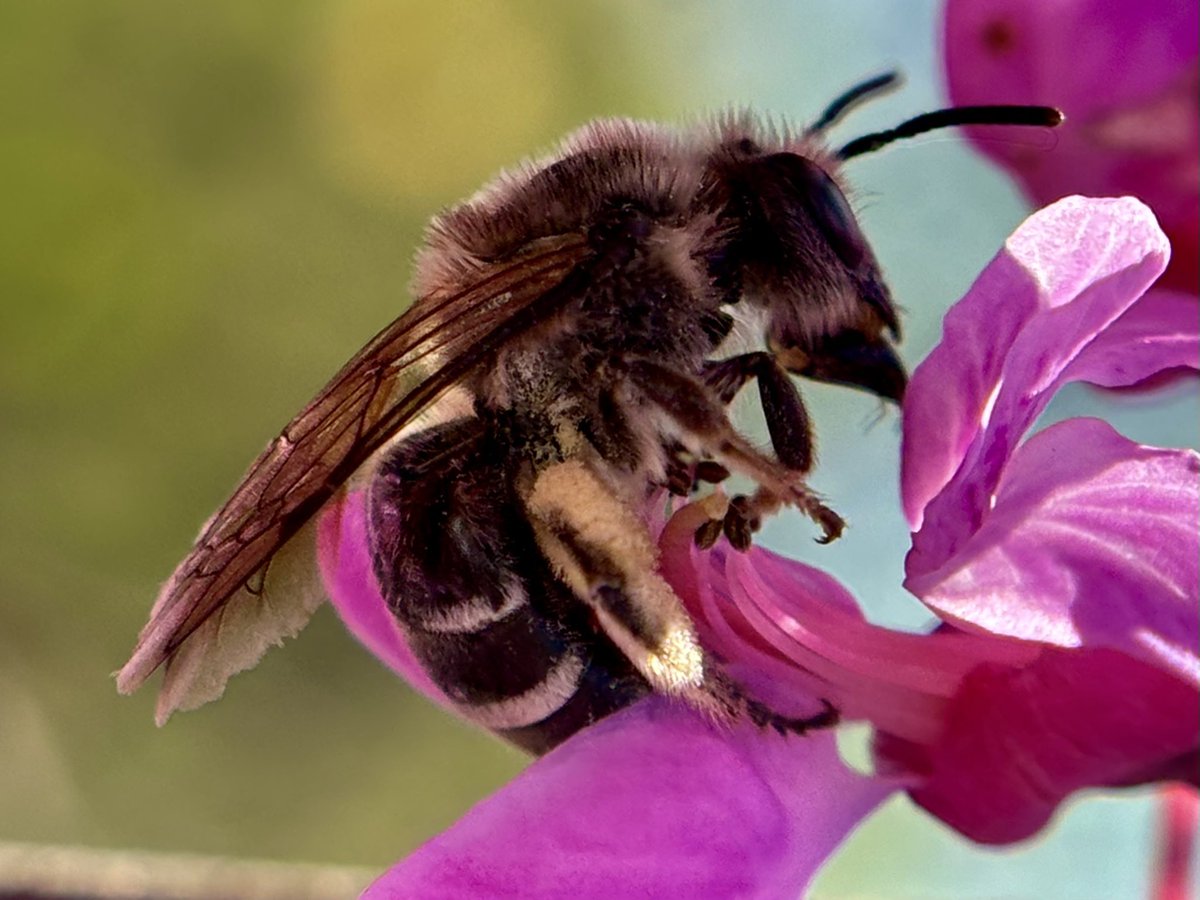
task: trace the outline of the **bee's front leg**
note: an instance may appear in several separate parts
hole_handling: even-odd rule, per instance
[[[719,396],[703,382],[690,375],[645,359],[628,360],[625,369],[627,377],[641,394],[672,419],[683,435],[702,448],[703,452],[735,471],[747,475],[759,484],[759,488],[753,495],[730,507],[734,518],[726,517],[726,532],[740,549],[749,547],[748,533],[742,522],[752,531],[755,522],[784,504],[795,506],[815,521],[823,530],[822,543],[839,537],[845,524],[837,513],[825,506],[804,480],[804,472],[763,454],[733,428]],[[803,433],[807,427],[807,416],[793,386],[790,400],[785,385],[791,385],[786,374],[768,367],[769,395],[778,402],[766,404],[776,410],[788,410],[793,417],[798,409],[803,416],[803,426],[792,424]]]
[[[800,472],[808,472],[814,464],[814,440],[808,413],[799,390],[789,375],[770,353],[758,351],[707,363],[701,376],[705,384],[712,388],[723,403],[728,405],[740,389],[751,379],[757,380],[761,404],[773,447],[779,462],[788,468]]]

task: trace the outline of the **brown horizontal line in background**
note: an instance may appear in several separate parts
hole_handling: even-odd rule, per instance
[[[355,896],[380,872],[368,868],[285,863],[185,854],[155,853],[0,841],[0,900],[150,900],[327,900],[344,900]]]

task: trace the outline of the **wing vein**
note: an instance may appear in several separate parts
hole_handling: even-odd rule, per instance
[[[131,658],[118,675],[118,688],[128,693],[177,652],[218,611],[217,631],[226,615],[224,605],[236,594],[239,602],[256,602],[254,592],[238,592],[396,432],[415,419],[450,389],[486,367],[501,345],[526,330],[576,293],[593,254],[584,235],[573,233],[545,239],[516,258],[495,265],[462,291],[427,296],[370,340],[291,421],[254,462],[235,491],[202,530],[194,546],[163,587]]]

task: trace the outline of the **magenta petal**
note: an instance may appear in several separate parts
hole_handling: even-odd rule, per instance
[[[350,493],[321,512],[318,528],[318,559],[322,577],[332,604],[349,631],[372,653],[419,691],[443,705],[449,705],[443,694],[432,682],[416,660],[380,593],[373,573],[367,541],[365,495],[360,491]]]
[[[945,15],[945,64],[950,96],[955,105],[1002,102],[1048,104],[1063,108],[1068,120],[1051,135],[1014,134],[1013,129],[977,128],[967,130],[979,150],[1014,173],[1035,207],[1067,195],[1136,196],[1153,208],[1176,251],[1163,284],[1196,295],[1198,274],[1200,185],[1200,119],[1196,114],[1200,85],[1198,4],[1176,0],[1053,0],[948,0]]]
[[[927,572],[918,560],[912,564],[906,586],[939,614],[965,627],[1067,647],[1106,646],[1140,657],[1200,686],[1200,617],[1197,606],[1200,595],[1200,531],[1200,459],[1194,451],[1149,449],[1130,442],[1099,419],[1075,419],[1055,425],[1032,438],[1015,454],[984,524],[943,568]]]
[[[945,56],[952,97],[959,104],[998,102],[1056,104],[1086,122],[1105,110],[1130,107],[1158,95],[1190,67],[1200,49],[1196,5],[1178,0],[988,0],[948,0],[945,10]]]
[[[1111,388],[1135,385],[1161,373],[1176,370],[1200,370],[1200,316],[1195,297],[1179,292],[1155,289],[1148,293],[1092,341],[1070,366],[1068,377]]]
[[[917,803],[970,838],[985,843],[1008,843],[1032,836],[1044,825],[1061,801],[1076,790],[1093,786],[1120,786],[1186,777],[1194,782],[1200,769],[1196,743],[1200,734],[1200,708],[1194,688],[1155,667],[1115,652],[1103,649],[1074,651],[1049,648],[1033,663],[1019,670],[993,665],[984,666],[969,675],[947,713],[945,730],[939,742],[921,748],[883,736],[876,746],[881,757],[923,770],[927,779],[910,793]]]
[[[942,340],[915,371],[904,403],[902,489],[905,512],[915,530],[928,520],[937,526],[923,529],[915,538],[926,568],[940,566],[979,524],[1008,457],[1058,388],[1071,377],[1070,364],[1096,337],[1138,299],[1163,270],[1168,244],[1147,208],[1133,199],[1097,200],[1070,197],[1034,214],[1017,230],[964,297],[945,317]]]
[[[363,895],[368,898],[501,896],[582,898],[800,896],[818,869],[845,837],[891,790],[880,782],[853,773],[840,762],[832,734],[786,739],[745,727],[722,732],[679,705],[655,697],[611,717],[572,738],[377,880]]]

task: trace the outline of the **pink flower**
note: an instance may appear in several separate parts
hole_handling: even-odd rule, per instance
[[[978,128],[968,130],[978,149],[1015,175],[1033,205],[1039,207],[1069,194],[1138,197],[1153,209],[1173,248],[1173,258],[1160,286],[1196,295],[1200,278],[1200,114],[1200,14],[1196,3],[1165,0],[947,0],[944,28],[945,65],[950,97],[955,104],[1007,102],[1056,105],[1066,113],[1066,122],[1056,130],[1053,152],[998,129]]]
[[[676,894],[797,896],[849,831],[894,789],[906,789],[921,806],[978,842],[1010,842],[1035,833],[1074,790],[1196,777],[1200,734],[1199,483],[1196,453],[1136,446],[1096,419],[1064,421],[1020,442],[1056,390],[1073,379],[1118,387],[1168,368],[1198,365],[1193,303],[1163,294],[1132,335],[1122,315],[1162,273],[1169,247],[1148,210],[1137,201],[1071,198],[1033,216],[1017,231],[946,320],[943,340],[914,374],[905,403],[902,500],[915,532],[905,584],[947,622],[931,635],[900,634],[866,623],[848,591],[826,573],[759,548],[741,555],[722,543],[703,553],[691,541],[700,511],[684,506],[661,528],[661,570],[688,606],[706,644],[748,689],[783,712],[811,712],[821,697],[876,728],[877,775],[855,775],[840,762],[830,733],[785,739],[744,726],[723,731],[664,699],[645,701],[575,736],[378,880],[367,896],[495,894],[607,896]],[[438,695],[415,665],[369,574],[361,498],[354,495],[321,522],[321,559],[330,594],[350,629],[381,658],[431,696]]]
[[[723,732],[682,706],[654,697],[585,730],[529,767],[520,777],[470,811],[461,821],[392,868],[363,895],[371,898],[490,896],[557,897],[684,896],[717,897],[753,895],[768,884],[782,896],[800,896],[806,884],[851,830],[894,789],[884,780],[857,775],[841,764],[833,734],[826,732],[795,742],[747,725]],[[418,666],[374,584],[367,552],[363,496],[355,493],[320,522],[320,554],[326,583],[335,607],[353,634],[395,671],[436,702],[445,700]]]
[[[1008,671],[995,667],[970,673],[950,715],[952,724],[926,761],[934,775],[913,794],[918,802],[979,841],[1009,841],[1032,834],[1067,794],[1078,787],[1194,777],[1200,738],[1199,582],[1200,479],[1196,453],[1136,446],[1096,419],[1062,421],[1019,444],[1058,388],[1074,380],[1116,388],[1141,381],[1163,369],[1200,367],[1194,301],[1166,292],[1138,299],[1161,273],[1169,249],[1148,210],[1134,200],[1067,199],[1030,217],[945,320],[943,341],[915,372],[904,416],[903,501],[915,532],[905,585],[944,619],[971,634],[985,632],[1042,648],[1031,664]],[[1007,818],[981,811],[1002,801],[1012,807]],[[1136,322],[1123,314],[1136,301],[1147,308]],[[978,786],[977,804],[973,809],[966,788]],[[1021,766],[997,766],[1019,755]]]

